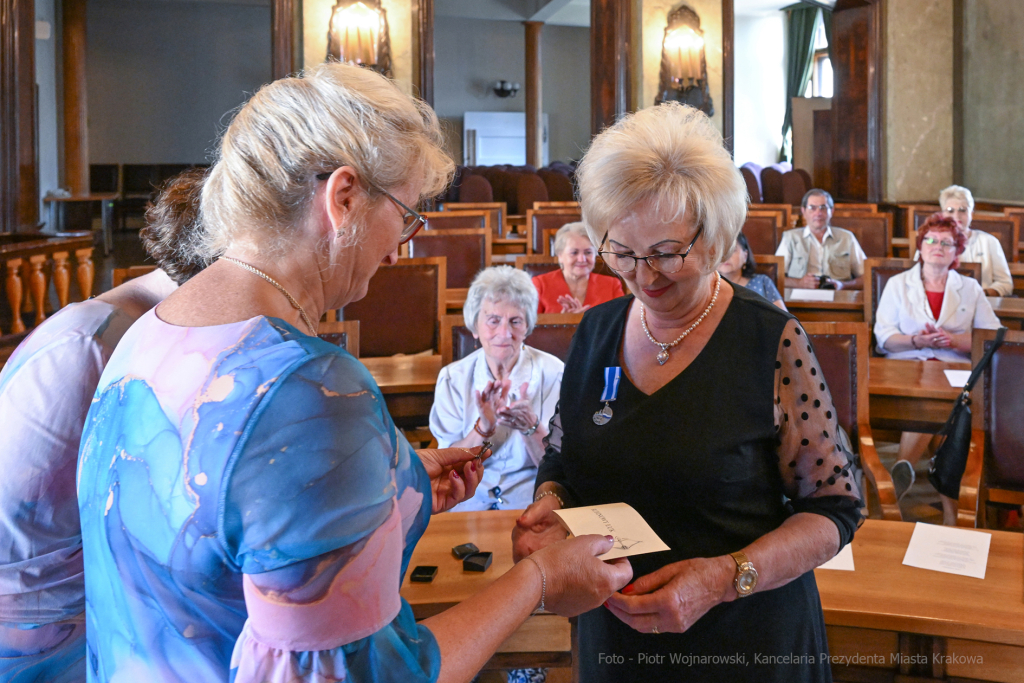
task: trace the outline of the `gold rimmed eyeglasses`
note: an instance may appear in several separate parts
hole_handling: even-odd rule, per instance
[[[403,222],[404,226],[400,238],[400,244],[404,244],[410,240],[426,223],[426,218],[413,209],[407,206],[387,191],[371,183],[366,183],[369,187],[383,194],[399,208],[403,211]],[[328,180],[332,174],[331,172],[317,174],[316,179],[323,181]]]

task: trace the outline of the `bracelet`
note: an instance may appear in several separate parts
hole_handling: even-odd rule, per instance
[[[474,430],[485,439],[493,437],[496,431],[496,425],[492,426],[492,428],[489,432],[485,432],[480,429],[479,424],[480,418],[479,416],[474,424]]]
[[[539,501],[544,497],[549,495],[554,496],[558,500],[564,510],[567,507],[564,501],[556,492],[550,490],[546,491],[535,497],[534,501],[535,503]]]
[[[528,556],[524,559],[531,561],[537,567],[541,574],[542,582],[542,593],[539,605],[536,611],[545,611],[546,589],[546,578],[544,570],[538,562],[532,556]]]
[[[538,417],[536,423],[532,427],[527,430],[522,432],[524,437],[529,437],[533,435],[538,429],[540,425],[540,417]]]

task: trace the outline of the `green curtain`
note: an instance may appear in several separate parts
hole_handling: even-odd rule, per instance
[[[792,98],[802,96],[810,78],[813,59],[813,51],[814,31],[819,7],[800,3],[784,9],[787,13],[786,85],[786,112],[782,129],[783,141],[783,151],[781,156],[784,160],[788,157],[786,141],[792,126]]]
[[[834,64],[833,32],[832,19],[832,10],[821,9],[824,29],[828,46],[828,53],[830,62]]]

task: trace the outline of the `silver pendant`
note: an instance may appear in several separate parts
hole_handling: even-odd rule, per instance
[[[593,420],[596,425],[602,426],[608,423],[611,419],[613,415],[613,411],[608,403],[605,403],[604,407],[593,415]]]
[[[660,365],[664,365],[669,359],[669,353],[667,349],[663,348],[657,355],[657,360]]]

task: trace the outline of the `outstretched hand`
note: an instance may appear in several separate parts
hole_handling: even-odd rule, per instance
[[[433,513],[443,512],[472,497],[483,476],[484,469],[483,462],[491,455],[490,444],[486,444],[472,449],[461,448],[427,449],[416,451],[431,481],[431,489],[433,501],[432,507]]]

